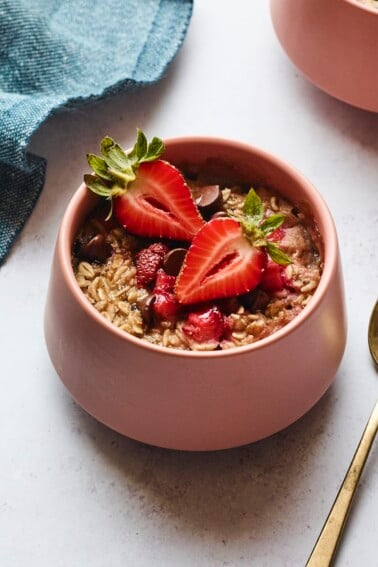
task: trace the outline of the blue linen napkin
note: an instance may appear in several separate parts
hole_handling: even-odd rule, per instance
[[[139,85],[149,84],[159,79],[182,43],[191,16],[193,0],[0,0],[0,266],[4,260],[11,246],[30,214],[43,187],[46,164],[44,159],[27,152],[28,141],[35,130],[53,111],[64,106],[100,98],[110,93],[134,89]]]

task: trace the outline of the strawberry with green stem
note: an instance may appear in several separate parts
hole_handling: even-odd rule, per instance
[[[109,218],[113,210],[117,221],[131,233],[141,236],[190,241],[204,223],[193,200],[189,189],[182,175],[174,166],[163,160],[159,159],[165,148],[161,139],[155,137],[148,143],[142,131],[138,129],[137,140],[132,150],[127,153],[109,137],[105,137],[101,143],[102,158],[91,153],[87,155],[87,160],[95,174],[84,175],[84,181],[90,190],[111,202]]]
[[[194,238],[185,259],[184,264],[176,281],[175,292],[180,303],[189,304],[201,302],[244,294],[252,290],[261,282],[267,263],[267,255],[276,263],[283,266],[291,263],[291,259],[283,252],[275,242],[269,240],[269,236],[281,226],[286,218],[280,212],[264,219],[264,206],[262,201],[254,190],[250,189],[244,203],[243,212],[243,219],[240,221],[233,218],[216,218],[210,221],[201,228]]]

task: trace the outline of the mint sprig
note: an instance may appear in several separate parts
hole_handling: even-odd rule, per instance
[[[159,158],[164,151],[165,147],[163,142],[160,138],[154,137],[149,143],[141,129],[137,129],[137,139],[135,144],[131,150],[127,153],[111,138],[107,136],[101,142],[100,148],[102,157],[92,154],[87,154],[87,162],[95,174],[88,174],[84,176],[84,181],[90,190],[96,194],[111,201],[115,197],[117,197],[125,193],[130,183],[136,179],[136,172],[141,163],[154,161]],[[111,215],[112,207],[108,217]]]
[[[243,207],[243,217],[241,224],[244,234],[254,247],[264,247],[273,261],[281,265],[287,265],[292,263],[292,259],[275,244],[266,238],[283,224],[285,217],[282,213],[273,214],[264,219],[264,206],[262,201],[252,187],[246,197]]]

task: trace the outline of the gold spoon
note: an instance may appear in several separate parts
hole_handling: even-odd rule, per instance
[[[378,430],[378,401],[377,401],[369,419],[356,451],[334,503],[307,563],[305,567],[329,567],[332,563],[346,523],[356,489],[365,464]],[[377,301],[371,314],[368,331],[368,341],[371,354],[376,364],[378,365],[378,301]]]

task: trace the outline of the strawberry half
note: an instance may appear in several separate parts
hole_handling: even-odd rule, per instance
[[[260,283],[266,262],[266,255],[263,250],[251,246],[244,236],[239,222],[230,218],[218,218],[210,221],[197,233],[190,247],[182,269],[178,277],[175,290],[176,296],[181,303],[188,304],[239,295],[247,292],[253,289]]]
[[[180,172],[173,166],[162,159],[147,163],[142,163],[137,170],[136,179],[129,186],[127,190],[123,195],[116,198],[114,205],[114,211],[117,219],[129,232],[148,237],[163,237],[171,239],[190,241],[204,223],[191,196],[189,188]]]
[[[243,217],[241,221],[230,218],[216,218],[208,222],[195,236],[186,256],[183,266],[176,281],[175,292],[180,303],[187,304],[201,302],[244,294],[252,290],[261,282],[266,265],[268,255],[277,264],[286,265],[291,262],[290,258],[273,242],[267,238],[285,222],[283,214],[277,214],[264,218],[264,207],[260,198],[252,188],[246,197],[243,209]]]
[[[143,133],[139,129],[137,140],[132,150],[127,153],[109,137],[104,138],[101,143],[102,158],[91,153],[86,156],[95,175],[84,175],[84,181],[90,190],[111,202],[110,216],[114,207],[116,218],[127,230],[139,236],[165,238],[190,241],[204,223],[192,198],[189,188],[180,172],[172,165],[165,161],[158,159],[164,150],[164,143],[158,138],[153,138],[149,144]]]

